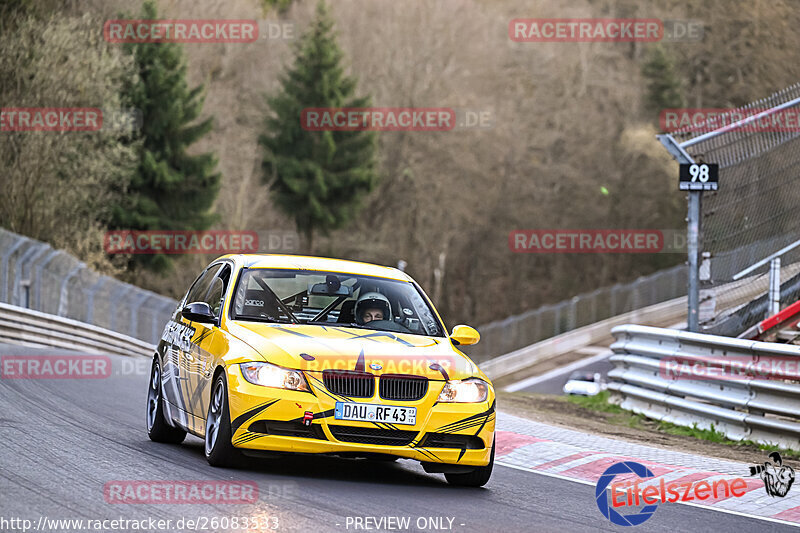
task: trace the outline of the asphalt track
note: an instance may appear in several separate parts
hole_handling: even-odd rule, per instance
[[[268,531],[277,524],[277,531],[377,531],[375,523],[364,518],[409,517],[409,527],[391,531],[462,531],[491,532],[555,531],[566,532],[595,531],[798,531],[791,526],[689,506],[674,504],[661,505],[651,519],[634,529],[615,526],[601,515],[594,501],[594,487],[498,465],[488,485],[482,489],[451,488],[441,475],[428,475],[413,461],[390,463],[303,456],[254,461],[247,469],[226,470],[211,468],[204,460],[201,441],[191,436],[180,446],[151,443],[145,434],[144,411],[149,362],[112,356],[113,375],[99,379],[9,379],[4,375],[0,382],[0,531],[23,531],[9,519],[27,519],[41,531],[78,531],[77,527],[46,528],[49,519],[101,520],[172,520],[166,531],[204,530],[199,527],[176,529],[178,519],[209,520],[213,517],[260,518],[266,527],[254,529],[213,528],[206,522],[207,531]],[[255,481],[259,487],[259,500],[253,504],[108,504],[104,497],[104,484],[119,480],[208,480]],[[67,352],[0,345],[0,356],[62,354]]]
[[[582,365],[570,365],[566,370],[562,369],[557,369],[540,376],[528,380],[536,380],[529,385],[522,388],[517,388],[516,390],[532,393],[563,394],[563,388],[572,372],[579,371],[586,373],[600,373],[604,380],[608,380],[607,373],[614,369],[614,365],[606,358],[599,361],[595,361]]]

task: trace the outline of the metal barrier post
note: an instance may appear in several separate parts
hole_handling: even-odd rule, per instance
[[[93,285],[87,292],[87,315],[86,321],[90,324],[94,324],[94,298],[97,291],[105,282],[106,278],[105,276],[100,276],[98,282]]]
[[[769,285],[769,304],[766,319],[780,312],[780,268],[781,260],[779,256],[770,260]]]
[[[62,317],[66,316],[68,300],[68,283],[78,272],[87,266],[81,262],[72,269],[67,275],[62,282],[59,299],[59,303],[57,315]]]
[[[136,334],[138,327],[138,315],[139,309],[144,301],[152,295],[150,293],[144,292],[133,299],[133,303],[131,309],[130,336],[138,338]]]
[[[569,308],[568,319],[567,330],[570,331],[576,328],[576,306],[581,300],[579,296],[575,296],[571,299]]]
[[[699,332],[699,254],[702,191],[688,191],[687,243],[689,272],[687,329],[691,332]],[[670,134],[656,136],[672,156],[681,164],[692,164],[696,162]]]
[[[63,252],[59,250],[52,250],[45,258],[43,262],[36,266],[36,276],[35,297],[35,309],[42,311],[41,300],[41,294],[43,281],[42,279],[44,267],[48,265],[54,258]]]
[[[24,244],[31,241],[26,237],[21,237],[16,243],[7,250],[5,252],[0,260],[0,270],[2,270],[3,279],[2,282],[2,295],[0,298],[0,302],[8,302],[8,282],[9,268],[8,266],[10,257]]]
[[[20,295],[19,286],[22,276],[22,272],[25,266],[25,264],[39,253],[49,247],[49,245],[42,243],[34,243],[25,251],[15,264],[15,272],[10,304],[15,305],[19,305],[19,299]]]
[[[118,331],[116,323],[117,314],[118,314],[116,305],[115,304],[121,300],[123,295],[134,287],[126,284],[120,284],[119,288],[112,292],[110,309],[110,325],[109,329],[114,331]]]

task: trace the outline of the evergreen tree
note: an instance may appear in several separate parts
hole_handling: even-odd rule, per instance
[[[645,106],[647,111],[657,116],[664,110],[684,107],[684,99],[682,95],[681,82],[672,58],[662,46],[654,46],[648,52],[642,68],[642,73],[646,82]]]
[[[343,53],[337,45],[332,20],[323,1],[319,1],[311,29],[303,35],[296,46],[294,66],[281,78],[281,92],[267,100],[272,113],[266,120],[266,132],[259,137],[259,142],[266,152],[263,161],[264,181],[270,185],[275,205],[283,212],[294,219],[298,230],[305,236],[309,250],[313,247],[313,236],[316,229],[326,233],[331,229],[342,227],[356,216],[363,196],[374,188],[378,178],[375,172],[375,133],[363,131],[305,131],[301,125],[301,113],[306,108],[369,107],[370,98],[354,96],[357,81],[343,73]]]
[[[261,0],[264,11],[267,12],[273,9],[277,9],[278,13],[283,14],[287,12],[291,6],[294,0]]]
[[[142,123],[138,138],[142,141],[139,156],[138,168],[127,187],[126,203],[114,207],[112,228],[139,230],[207,230],[217,219],[211,210],[219,190],[221,175],[214,171],[218,161],[212,152],[189,156],[187,149],[212,129],[212,119],[197,121],[203,107],[202,86],[189,89],[186,79],[186,65],[180,45],[173,43],[126,44],[126,51],[132,54],[138,67],[139,78],[126,89],[128,105],[142,113]],[[136,254],[133,261],[156,271],[166,271],[171,265],[170,256],[158,254],[150,256]],[[144,2],[142,19],[157,19],[156,3],[152,0]]]

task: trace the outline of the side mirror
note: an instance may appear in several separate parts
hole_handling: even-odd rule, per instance
[[[186,305],[182,311],[182,317],[194,322],[205,323],[215,323],[216,318],[207,302],[194,302]]]
[[[456,345],[473,345],[480,341],[480,335],[476,329],[466,325],[455,325],[450,338]]]

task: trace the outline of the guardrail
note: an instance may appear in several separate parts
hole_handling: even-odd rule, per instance
[[[622,325],[611,330],[616,340],[611,347],[614,354],[609,360],[616,366],[609,374],[609,387],[613,400],[624,408],[651,418],[685,426],[716,430],[735,440],[751,440],[800,450],[800,346],[763,342],[636,325]]]
[[[686,298],[682,297],[658,304],[639,309],[573,330],[479,364],[480,368],[493,380],[497,381],[513,375],[514,379],[526,378],[525,370],[538,364],[564,355],[589,345],[609,343],[612,339],[609,331],[614,327],[634,321],[667,324],[673,324],[685,317]]]
[[[6,304],[0,303],[0,343],[4,343],[28,346],[57,348],[83,351],[91,353],[152,357],[156,346],[146,342],[126,335],[78,321]]]
[[[72,319],[153,343],[158,342],[162,329],[177,305],[175,300],[95,272],[76,258],[61,250],[54,250],[48,244],[31,239],[0,228],[0,302]]]

